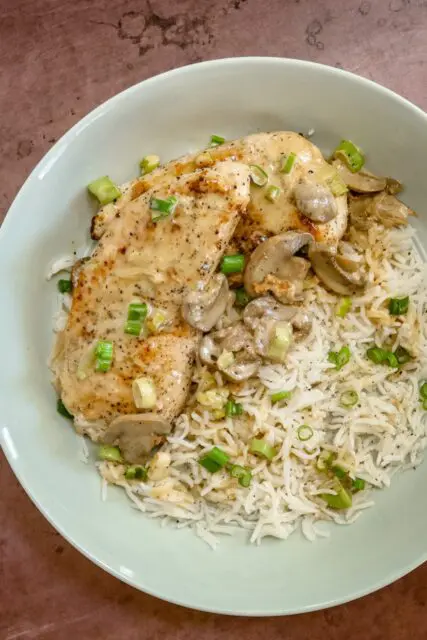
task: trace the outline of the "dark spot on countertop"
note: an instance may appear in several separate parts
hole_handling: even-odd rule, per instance
[[[317,36],[322,32],[323,26],[319,19],[315,19],[308,24],[305,31],[306,35],[306,42],[311,46],[313,46],[320,50],[324,49],[324,43],[318,40]]]
[[[17,157],[21,159],[27,157],[32,153],[33,147],[34,146],[32,141],[30,140],[23,140],[18,143],[17,150]]]
[[[364,0],[360,5],[358,11],[362,16],[367,16],[369,13],[371,9],[371,2],[367,0]]]
[[[55,553],[59,554],[60,556],[64,551],[64,547],[62,545],[59,545],[55,546]]]

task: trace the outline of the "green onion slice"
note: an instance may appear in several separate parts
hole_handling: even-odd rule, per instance
[[[259,187],[266,186],[269,180],[268,175],[264,169],[258,165],[249,165],[250,171],[250,178],[253,184]]]
[[[352,489],[355,491],[360,491],[365,489],[365,484],[366,484],[364,479],[356,477],[352,482]]]
[[[213,134],[210,139],[210,146],[213,147],[223,144],[225,142],[225,138],[217,135]]]
[[[233,417],[238,415],[242,415],[243,411],[243,407],[240,403],[236,403],[232,400],[229,400],[225,405],[225,415],[228,417]]]
[[[409,296],[401,298],[391,298],[389,301],[389,311],[390,315],[403,315],[407,313],[409,306]]]
[[[348,346],[344,346],[338,352],[330,351],[328,355],[328,361],[334,364],[336,369],[339,370],[346,364],[349,362],[351,354],[350,350]]]
[[[282,190],[278,187],[274,185],[269,185],[266,190],[265,193],[265,198],[271,202],[272,203],[276,202],[276,201],[280,195],[281,191]]]
[[[350,493],[346,491],[338,480],[335,488],[336,492],[336,495],[328,494],[321,494],[322,499],[326,502],[329,507],[335,509],[346,509],[352,506],[352,497]]]
[[[424,381],[420,386],[419,390],[420,396],[423,400],[427,400],[427,381]]]
[[[131,303],[128,307],[127,321],[124,329],[125,333],[136,336],[139,336],[141,332],[143,324],[147,316],[148,312],[148,305],[145,303]]]
[[[60,279],[57,284],[59,292],[63,294],[71,292],[73,288],[72,281],[70,280],[64,279]]]
[[[292,152],[287,156],[282,156],[280,164],[280,172],[283,173],[288,174],[291,172],[295,162],[296,158],[296,153]]]
[[[61,398],[60,400],[60,397],[57,401],[57,412],[64,417],[68,419],[73,419],[74,417],[67,409],[64,404]]]
[[[112,362],[113,358],[113,343],[110,341],[99,341],[95,349],[96,362],[95,365],[95,370],[99,372],[107,372],[111,367]]]
[[[101,445],[98,451],[98,457],[102,460],[119,463],[124,462],[119,448],[115,446]]]
[[[307,440],[311,439],[314,433],[313,429],[308,425],[301,425],[297,430],[298,439],[303,442],[307,441]]]
[[[328,185],[332,193],[335,197],[339,197],[346,194],[348,191],[347,185],[336,172],[335,175],[328,181]]]
[[[279,391],[274,393],[270,396],[270,397],[272,404],[275,404],[283,400],[287,400],[288,399],[292,396],[292,392],[290,391]]]
[[[245,307],[251,300],[252,299],[243,287],[240,288],[235,290],[235,305],[241,307]]]
[[[351,172],[355,173],[361,170],[365,162],[364,157],[361,151],[355,144],[348,140],[342,140],[338,146],[333,153],[333,156],[342,160],[346,163]]]
[[[139,162],[142,176],[152,172],[154,170],[160,165],[160,160],[159,156],[155,155],[147,155]]]
[[[265,458],[270,462],[276,454],[275,448],[270,445],[266,440],[254,438],[250,443],[249,451],[253,454]]]
[[[221,262],[220,269],[223,274],[227,275],[235,273],[243,272],[245,264],[245,258],[243,254],[236,254],[232,255],[228,255],[223,257]]]
[[[96,197],[101,205],[105,205],[109,203],[114,201],[121,196],[121,193],[117,186],[114,184],[108,176],[104,176],[90,183],[87,188],[90,193]]]
[[[423,401],[423,410],[427,410],[427,399],[426,399],[424,400]]]
[[[397,356],[392,352],[379,347],[372,347],[367,350],[366,354],[369,359],[376,364],[385,364],[393,368],[399,368],[399,362]]]
[[[127,320],[126,324],[124,329],[125,333],[136,336],[139,336],[141,332],[142,328],[142,324],[140,321],[136,320]]]
[[[336,309],[335,315],[338,317],[343,318],[348,314],[352,307],[352,302],[351,298],[347,297],[343,297],[339,302]]]
[[[334,466],[332,466],[332,471],[336,477],[340,478],[341,479],[347,476],[347,473],[345,469],[338,465]]]
[[[216,472],[223,468],[229,461],[229,456],[223,451],[217,447],[213,447],[206,455],[199,459],[199,464],[212,473]]]
[[[150,208],[152,211],[151,217],[153,222],[156,222],[173,214],[178,203],[178,199],[174,196],[170,196],[165,199],[161,199],[152,197],[150,201]]]
[[[147,469],[141,465],[132,465],[128,466],[124,474],[126,479],[131,480],[147,480]]]
[[[340,399],[340,405],[345,408],[349,408],[353,407],[358,403],[359,399],[358,393],[354,390],[346,390],[341,394]]]
[[[238,479],[239,484],[244,487],[248,487],[250,485],[252,477],[251,471],[239,465],[230,465],[229,470],[231,477]]]

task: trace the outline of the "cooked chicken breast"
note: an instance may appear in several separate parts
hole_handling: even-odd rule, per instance
[[[93,439],[101,440],[108,423],[118,415],[137,412],[132,393],[132,382],[143,375],[151,378],[156,386],[157,404],[154,410],[168,421],[180,414],[188,392],[199,333],[183,321],[180,309],[184,294],[190,289],[209,281],[249,202],[249,169],[236,161],[219,162],[212,168],[201,169],[163,181],[153,181],[153,186],[125,205],[117,208],[91,258],[80,265],[73,294],[73,301],[66,328],[58,337],[52,364],[58,389],[64,404]],[[124,333],[129,303],[145,302],[162,315],[163,329],[143,339]],[[95,371],[94,347],[101,340],[113,342],[114,356],[111,368],[105,373]],[[152,198],[164,199],[171,196],[177,197],[177,205],[172,215],[153,221]]]
[[[113,205],[108,205],[100,210],[93,219],[92,234],[95,239],[101,237],[114,215],[125,203],[150,189],[155,185],[167,184],[172,177],[184,175],[198,166],[211,165],[228,159],[241,163],[260,166],[268,176],[269,184],[280,187],[280,194],[273,203],[265,197],[265,189],[252,185],[248,215],[239,223],[234,239],[238,248],[249,253],[257,244],[260,237],[278,234],[288,230],[298,230],[310,232],[318,242],[336,245],[345,232],[347,221],[347,199],[345,195],[335,198],[337,214],[332,220],[323,223],[312,221],[297,208],[294,194],[296,186],[304,181],[315,183],[323,180],[322,173],[329,167],[318,148],[302,136],[293,132],[277,132],[256,134],[209,149],[205,152],[186,156],[166,164],[145,177],[126,185],[125,194]],[[293,153],[297,156],[292,171],[287,174],[280,171],[282,158]]]

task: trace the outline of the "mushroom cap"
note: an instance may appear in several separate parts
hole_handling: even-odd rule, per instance
[[[164,436],[171,432],[172,428],[171,424],[155,413],[140,413],[136,414],[128,414],[119,416],[110,423],[104,436],[104,440],[105,444],[118,445],[125,460],[129,462],[141,464],[145,462],[148,456],[154,447],[164,441]]]
[[[350,221],[351,225],[360,230],[367,230],[373,222],[379,223],[388,228],[407,225],[407,219],[409,215],[414,215],[414,212],[393,195],[388,194],[386,191],[370,196],[358,196],[349,198],[349,207]]]
[[[294,302],[301,297],[302,285],[309,268],[307,261],[294,255],[304,246],[312,242],[313,238],[311,234],[306,232],[289,231],[269,238],[255,249],[251,255],[244,273],[244,283],[246,291],[254,298],[271,290],[277,299],[283,302]]]
[[[350,190],[362,193],[375,193],[385,190],[388,183],[388,179],[383,177],[379,177],[366,170],[361,170],[355,173],[351,172],[344,162],[338,159],[331,162],[338,172],[341,178]],[[393,181],[394,187],[396,187],[395,183],[398,181]]]
[[[316,223],[325,223],[335,218],[338,214],[338,209],[336,201],[330,189],[326,186],[315,182],[307,181],[303,181],[296,185],[294,191],[294,196],[297,208],[305,217]]]
[[[187,294],[182,307],[182,314],[187,323],[194,328],[206,332],[211,330],[224,312],[227,306],[229,289],[227,279],[224,274],[218,273],[212,277],[203,289],[191,291]]]
[[[309,248],[309,256],[313,269],[318,277],[325,286],[332,291],[341,295],[351,295],[363,290],[366,284],[366,274],[364,270],[362,261],[358,261],[358,267],[356,271],[354,268],[355,260],[345,255],[339,254],[337,248],[318,243]]]

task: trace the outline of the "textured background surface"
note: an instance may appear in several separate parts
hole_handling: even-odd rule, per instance
[[[427,0],[196,0],[0,0],[0,222],[26,176],[51,145],[70,127],[100,102],[138,81],[168,69],[201,60],[238,55],[271,55],[310,59],[350,70],[385,84],[427,110]],[[136,639],[219,640],[236,637],[300,640],[382,640],[425,639],[427,635],[427,565],[375,595],[335,609],[297,617],[262,620],[235,619],[194,612],[163,603],[118,582],[83,558],[50,527],[23,493],[2,457],[0,463],[0,640]]]

